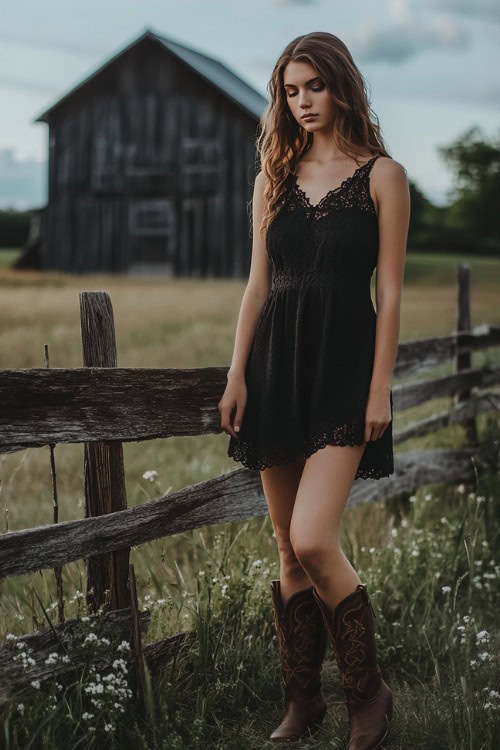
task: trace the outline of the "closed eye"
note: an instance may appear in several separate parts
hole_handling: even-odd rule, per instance
[[[314,91],[321,91],[324,89],[324,85],[323,85],[319,87],[311,87],[311,90]],[[287,96],[292,97],[296,95],[297,94],[293,93],[289,92]]]

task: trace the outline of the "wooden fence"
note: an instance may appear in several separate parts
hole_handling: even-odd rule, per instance
[[[0,535],[0,579],[53,567],[56,573],[60,623],[22,638],[41,653],[64,649],[65,637],[76,629],[78,621],[65,622],[60,568],[71,561],[87,559],[87,602],[90,612],[105,611],[104,626],[117,632],[133,634],[133,660],[141,689],[143,661],[152,669],[173,654],[178,646],[194,636],[186,632],[142,648],[141,635],[149,623],[149,611],[138,612],[133,567],[128,564],[131,546],[212,524],[244,520],[268,513],[259,472],[241,468],[163,496],[139,506],[127,508],[122,443],[174,436],[198,435],[221,432],[218,404],[226,384],[227,367],[187,369],[118,368],[112,306],[106,292],[81,292],[80,301],[83,368],[49,368],[46,352],[46,368],[0,370],[0,452],[12,452],[38,446],[49,446],[53,471],[54,524]],[[350,505],[388,497],[426,484],[472,482],[483,467],[477,443],[475,417],[483,411],[500,408],[500,393],[492,389],[500,383],[500,368],[489,365],[471,368],[471,352],[500,345],[500,329],[486,324],[470,331],[470,276],[468,266],[458,266],[457,330],[448,336],[399,343],[394,378],[414,377],[454,360],[455,373],[392,386],[394,411],[414,407],[435,398],[455,396],[455,403],[448,409],[393,432],[395,446],[453,423],[465,425],[468,447],[458,450],[438,450],[395,453],[395,474],[384,479],[355,481],[348,501]],[[53,452],[56,443],[84,443],[86,518],[57,523],[57,496]],[[12,661],[12,650],[7,643],[0,648],[0,704],[25,693],[27,677]],[[29,673],[29,680],[53,676],[53,666]],[[78,667],[78,648],[69,664],[58,667],[63,672]]]

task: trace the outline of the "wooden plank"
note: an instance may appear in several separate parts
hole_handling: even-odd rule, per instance
[[[0,371],[0,454],[53,443],[68,443],[113,440],[126,442],[177,436],[190,436],[221,432],[219,411],[217,405],[227,383],[227,366],[188,369],[160,368],[38,368]],[[489,387],[500,382],[500,368],[485,366],[418,383],[398,384],[393,387],[393,405],[396,410],[410,408],[435,397],[450,396],[462,387]]]
[[[403,377],[414,374],[425,372],[454,358],[457,350],[462,351],[468,350],[473,351],[492,346],[500,346],[500,327],[484,324],[474,328],[472,333],[461,332],[441,337],[399,343],[394,372],[394,377]]]
[[[259,473],[245,469],[238,469],[225,475],[208,480],[160,497],[146,504],[101,516],[8,533],[0,537],[0,578],[52,567],[112,550],[139,545],[145,542],[209,525],[243,520],[267,514],[268,510]],[[466,482],[475,480],[474,461],[478,467],[480,463],[477,452],[470,449],[398,453],[395,457],[395,473],[389,477],[376,480],[359,479],[354,482],[348,501],[351,505],[383,499],[403,491],[412,491],[424,485],[447,482]]]
[[[56,442],[71,443],[104,440],[134,441],[179,435],[196,435],[220,431],[220,416],[217,405],[227,383],[227,367],[182,369],[140,368],[57,368],[37,368],[0,371],[0,453]]]
[[[434,398],[450,397],[465,387],[471,388],[476,387],[487,387],[496,385],[500,383],[500,368],[487,365],[486,366],[458,372],[429,380],[413,383],[393,385],[393,409],[402,410],[415,407],[427,402]]]
[[[495,392],[491,391],[478,394],[472,394],[468,401],[455,404],[449,409],[422,420],[414,422],[399,430],[393,433],[393,440],[394,444],[399,444],[415,437],[420,437],[453,424],[466,424],[471,418],[475,418],[479,413],[492,410],[500,410],[500,392]]]

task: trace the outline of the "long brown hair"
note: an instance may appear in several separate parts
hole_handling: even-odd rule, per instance
[[[340,151],[355,159],[361,149],[367,149],[374,154],[390,156],[387,152],[382,138],[377,116],[371,110],[364,79],[345,44],[336,36],[327,32],[313,32],[295,38],[286,46],[275,65],[268,86],[269,102],[261,118],[256,141],[258,157],[267,182],[264,192],[264,207],[261,230],[267,227],[279,210],[282,197],[285,191],[285,183],[290,173],[295,171],[297,163],[312,145],[314,135],[300,126],[289,109],[283,84],[284,68],[291,61],[303,60],[310,63],[318,72],[334,99],[335,108],[334,123],[334,137]]]

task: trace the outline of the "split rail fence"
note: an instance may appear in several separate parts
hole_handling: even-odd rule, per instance
[[[83,368],[49,368],[46,348],[46,368],[0,370],[0,453],[12,452],[34,447],[49,446],[53,474],[54,524],[0,534],[0,579],[53,568],[57,581],[59,623],[22,637],[41,657],[55,650],[61,652],[78,627],[79,619],[64,621],[61,566],[85,558],[87,566],[87,601],[89,612],[105,611],[99,626],[132,641],[130,658],[135,670],[139,695],[144,692],[144,661],[152,670],[173,656],[179,646],[194,637],[193,632],[182,633],[143,647],[141,639],[149,624],[149,610],[138,611],[133,567],[129,563],[130,548],[163,537],[209,525],[249,519],[268,513],[259,473],[241,468],[163,496],[139,506],[127,508],[122,442],[221,432],[218,404],[226,384],[227,367],[211,367],[192,369],[118,368],[112,305],[107,292],[81,292],[80,305]],[[365,503],[435,483],[473,482],[482,466],[477,451],[476,417],[479,413],[500,407],[500,367],[489,364],[471,368],[472,352],[500,345],[500,328],[485,324],[471,331],[470,316],[470,277],[468,265],[459,265],[457,279],[456,331],[447,336],[399,343],[394,378],[416,376],[453,361],[454,373],[392,386],[394,411],[415,407],[436,398],[455,397],[452,407],[393,432],[395,446],[458,422],[466,428],[467,446],[463,449],[395,452],[395,474],[382,480],[355,480],[348,504]],[[53,449],[59,443],[83,443],[86,518],[59,523]],[[54,667],[38,666],[27,675],[12,660],[12,648],[7,643],[0,647],[0,705],[29,692],[28,682],[54,676]],[[80,667],[85,661],[74,646],[70,664],[59,663],[58,674]]]

